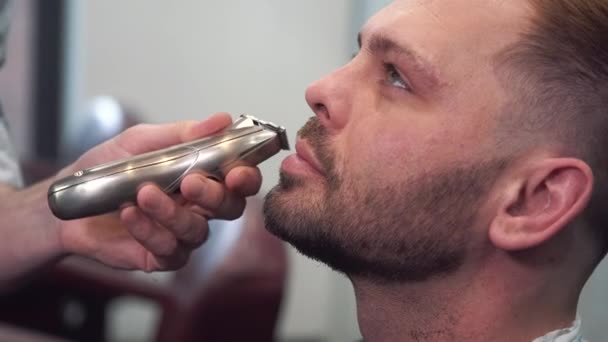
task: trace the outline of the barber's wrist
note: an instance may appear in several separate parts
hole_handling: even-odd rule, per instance
[[[58,178],[54,177],[46,182],[39,184],[44,187],[39,191],[44,195],[40,202],[40,212],[44,212],[45,216],[44,220],[48,223],[46,231],[49,244],[48,243],[47,249],[49,254],[52,259],[60,259],[70,254],[66,247],[63,238],[65,226],[65,221],[59,219],[53,214],[48,204],[48,187]]]

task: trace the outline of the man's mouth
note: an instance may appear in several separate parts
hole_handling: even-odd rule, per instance
[[[281,167],[284,170],[290,173],[313,173],[320,176],[324,176],[323,168],[322,168],[311,147],[305,139],[298,138],[295,145],[296,154],[291,155],[284,160]]]
[[[308,163],[320,174],[324,174],[323,170],[311,147],[305,139],[298,139],[295,148],[297,156],[304,160],[304,161]]]

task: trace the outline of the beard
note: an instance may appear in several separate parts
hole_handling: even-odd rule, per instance
[[[357,277],[379,282],[390,282],[422,281],[431,277],[455,271],[464,262],[470,243],[472,226],[484,195],[505,164],[500,161],[478,162],[407,176],[395,175],[393,180],[368,178],[363,181],[341,176],[336,170],[335,158],[329,147],[329,136],[317,118],[311,118],[299,133],[313,148],[325,175],[324,182],[308,182],[300,177],[281,173],[279,184],[265,197],[264,210],[267,230],[291,244],[303,254],[317,260],[350,277]]]

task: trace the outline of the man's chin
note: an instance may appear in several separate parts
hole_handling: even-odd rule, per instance
[[[277,185],[273,188],[273,192],[287,193],[297,189],[306,190],[306,192],[316,196],[317,195],[326,193],[326,184],[315,179],[304,176],[297,174],[293,174],[282,171],[280,171],[279,176],[279,181]],[[301,195],[305,196],[303,191]]]
[[[295,188],[301,187],[304,185],[304,181],[302,178],[295,175],[289,174],[283,171],[280,171],[279,176],[279,180],[278,184],[275,188],[275,190],[288,191]]]
[[[281,173],[279,183],[266,195],[264,203],[264,213],[266,228],[272,233],[285,241],[290,242],[294,237],[302,234],[307,235],[311,227],[311,222],[317,222],[320,216],[322,211],[321,207],[324,202],[322,196],[323,191],[319,189],[309,189],[308,184],[305,180],[297,176]]]

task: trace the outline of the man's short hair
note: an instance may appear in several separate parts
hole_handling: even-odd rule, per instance
[[[521,41],[499,53],[497,60],[497,71],[503,86],[512,97],[502,113],[500,128],[503,144],[524,145],[555,142],[565,149],[570,156],[580,158],[589,164],[594,173],[595,184],[594,192],[589,208],[583,216],[592,225],[597,227],[596,232],[602,233],[605,249],[608,244],[608,234],[600,229],[608,224],[608,218],[603,207],[608,206],[608,13],[608,0],[528,0],[534,11],[530,26],[523,32]]]

